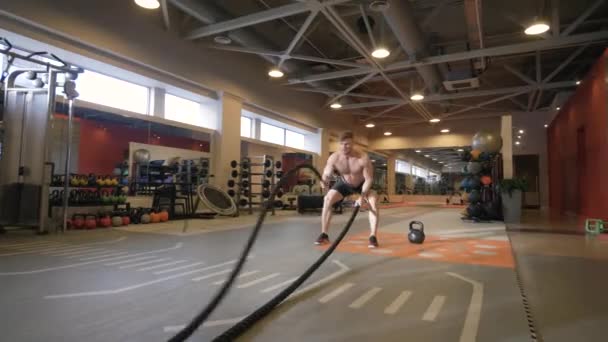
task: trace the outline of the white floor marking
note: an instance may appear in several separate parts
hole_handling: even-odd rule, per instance
[[[273,286],[266,288],[259,292],[264,293],[270,292],[275,290],[286,286],[289,285],[299,278],[300,277],[295,277],[293,278],[288,280]]]
[[[130,268],[157,263],[163,261],[169,260],[171,258],[162,258],[160,259],[150,260],[134,264],[124,265],[119,267],[119,269],[125,269]]]
[[[280,275],[280,273],[274,273],[264,277],[254,280],[244,284],[238,285],[237,288],[247,288],[257,284],[274,278]]]
[[[25,252],[35,252],[47,249],[62,248],[70,245],[55,243],[52,244],[32,247],[20,248],[14,248],[17,250]]]
[[[349,305],[350,308],[357,309],[362,307],[369,301],[377,294],[383,289],[376,287],[374,287],[368,291]]]
[[[346,283],[319,299],[320,303],[324,304],[330,301],[349,289],[355,285],[352,283]]]
[[[132,259],[123,260],[115,262],[103,264],[106,266],[113,266],[118,265],[125,264],[137,261],[150,259],[152,258],[156,258],[156,256],[145,256],[141,257],[137,257]]]
[[[50,252],[61,251],[65,251],[73,249],[78,249],[91,248],[87,246],[69,245],[60,245],[62,246],[47,247],[40,249],[36,249],[35,252],[40,253]]]
[[[57,244],[57,242],[53,241],[38,241],[40,242],[36,242],[20,243],[16,244],[2,245],[1,247],[5,248],[9,248],[13,249],[18,248],[24,248],[38,246],[50,245]]]
[[[396,314],[399,310],[405,303],[410,297],[413,293],[410,291],[403,291],[390,305],[385,308],[384,313],[390,315]]]
[[[246,272],[239,275],[236,279],[241,279],[251,275],[256,274],[260,272],[259,270],[254,270],[252,271]],[[225,281],[226,280],[221,280],[213,283],[213,285],[220,285],[224,283]]]
[[[81,246],[79,247],[75,247],[74,246],[70,247],[56,248],[51,250],[37,251],[38,253],[45,254],[51,254],[49,255],[67,253],[80,251],[81,252],[84,250],[101,250],[101,248],[94,248]]]
[[[466,282],[473,286],[473,292],[469,306],[467,311],[463,328],[459,341],[460,342],[474,342],[476,341],[479,325],[483,300],[483,295],[484,287],[482,283],[473,280],[452,272],[446,272],[446,274]]]
[[[185,262],[187,262],[187,260],[180,260],[172,262],[171,262],[153,266],[143,268],[136,270],[139,271],[146,271],[164,267],[173,265]]]
[[[494,236],[490,237],[482,238],[482,240],[502,241],[508,241],[508,237],[506,236]]]
[[[221,320],[208,321],[202,324],[203,327],[211,327],[224,325],[233,324],[237,323],[247,317],[243,315],[243,317]],[[174,333],[178,332],[183,329],[186,325],[179,325],[175,326],[167,326],[162,329],[166,333]]]
[[[492,251],[476,250],[472,252],[474,253],[472,254],[483,255],[496,255],[497,253]]]
[[[18,275],[33,274],[51,271],[75,267],[114,260],[122,257],[115,257],[106,259],[89,261],[85,262],[54,267],[39,269],[26,271],[8,272],[0,272],[0,276],[14,275]],[[181,248],[184,245],[180,242],[175,245],[175,246],[167,248],[134,254],[129,256],[130,257],[155,253],[158,253],[173,250]]]
[[[423,316],[422,320],[427,321],[435,321],[445,302],[446,297],[445,296],[441,296],[437,295],[439,296],[435,296],[433,300],[427,309]]]
[[[154,272],[155,275],[159,275],[163,274],[180,270],[184,269],[198,266],[204,264],[204,262],[198,262],[194,263],[182,266],[164,270],[160,271]]]
[[[108,295],[121,293],[151,285],[196,273],[203,272],[208,270],[225,266],[229,264],[236,263],[237,260],[232,260],[221,264],[215,265],[193,270],[186,272],[180,273],[146,282],[122,288],[111,290],[107,290],[87,292],[74,293],[55,295],[51,295],[43,297],[46,299],[52,299],[67,298],[82,297],[91,296]]]
[[[79,260],[84,261],[98,259],[100,259],[114,256],[118,256],[122,255],[129,254],[129,252],[104,252],[105,254],[98,255],[90,257],[82,258]]]
[[[351,270],[350,268],[338,260],[333,260],[333,263],[338,265],[341,269],[341,270],[330,275],[314,283],[313,283],[302,289],[297,291],[286,300],[290,300],[304,293],[314,289],[323,285],[345,274]]]
[[[54,256],[66,256],[79,255],[88,254],[94,252],[108,252],[108,250],[107,249],[99,248],[93,248],[87,247],[83,249],[82,248],[77,251],[76,250],[59,252],[55,252],[45,253]]]
[[[496,249],[497,247],[498,246],[488,245],[476,244],[475,246],[476,248],[487,249]]]
[[[419,255],[417,256],[428,258],[438,258],[443,257],[443,254],[431,252],[422,252],[417,254]]]
[[[233,270],[231,269],[226,269],[228,270],[224,270],[209,274],[200,277],[194,278],[193,277],[192,281],[199,281],[210,278],[220,275],[226,274],[231,272]]]

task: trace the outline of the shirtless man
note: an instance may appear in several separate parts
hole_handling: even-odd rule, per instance
[[[355,149],[353,139],[354,137],[352,132],[344,132],[340,138],[340,148],[338,152],[334,153],[329,157],[322,176],[321,186],[324,190],[328,188],[329,180],[335,168],[341,176],[324,197],[324,204],[322,212],[322,232],[315,242],[318,245],[325,244],[330,242],[328,234],[327,234],[331,219],[333,205],[349,195],[356,194],[361,194],[356,204],[361,205],[365,200],[369,205],[369,209],[370,234],[368,248],[374,248],[378,247],[378,242],[376,236],[379,216],[379,212],[377,206],[377,195],[371,189],[373,181],[373,167],[368,156],[364,153]]]

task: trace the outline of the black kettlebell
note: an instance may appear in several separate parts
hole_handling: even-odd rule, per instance
[[[424,226],[422,222],[418,221],[411,221],[409,225],[408,241],[409,239],[410,243],[422,244],[423,243],[425,239]]]

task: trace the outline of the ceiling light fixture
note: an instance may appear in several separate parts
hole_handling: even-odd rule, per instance
[[[545,21],[541,20],[535,20],[531,25],[527,27],[524,31],[526,35],[538,35],[547,32],[550,28],[550,27]]]
[[[158,9],[160,6],[160,4],[158,0],[134,0],[135,3],[139,6],[146,9]]]
[[[388,136],[392,135],[392,132],[388,131],[386,132],[384,132],[385,137],[386,136]]]
[[[561,108],[562,107],[558,107],[555,109],[559,111]]]
[[[448,129],[443,129],[439,132],[444,133],[448,133],[451,131]]]
[[[341,104],[336,102],[337,103],[333,103],[329,106],[333,109],[337,109],[342,108],[342,105]]]
[[[549,126],[546,124],[543,126],[546,128]]]
[[[518,135],[517,138],[520,139],[521,139],[521,136]]]
[[[433,161],[437,161],[437,159],[436,158],[432,158]]]
[[[456,151],[461,152],[465,151],[463,150],[465,149],[459,149]]]
[[[576,85],[580,85],[581,81],[577,80],[576,83]]]
[[[365,125],[365,127],[370,128],[376,127],[375,126],[375,124],[371,123],[369,123]]]
[[[520,145],[520,142],[518,141],[515,142],[516,145]]]
[[[519,130],[520,135],[521,134],[524,134],[524,130]]]
[[[431,156],[429,155],[423,155],[428,158]]]
[[[284,73],[280,70],[276,68],[272,68],[268,73],[269,76],[275,78],[280,78],[284,76]]]
[[[421,150],[415,150],[416,153],[421,153]]]
[[[390,53],[386,48],[378,47],[372,52],[372,56],[375,58],[379,58],[380,59],[388,57],[390,54]]]
[[[439,118],[432,118],[434,119],[430,119],[429,122],[432,123],[437,123],[441,121]]]
[[[218,36],[214,37],[214,42],[224,45],[228,45],[232,43],[232,39],[227,36],[219,35],[221,36]]]
[[[411,95],[410,99],[414,101],[420,101],[424,99],[424,95],[423,95],[420,93],[416,92]]]

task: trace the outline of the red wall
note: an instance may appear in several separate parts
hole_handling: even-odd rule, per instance
[[[559,213],[569,212],[578,214],[582,218],[590,217],[608,219],[608,150],[608,116],[606,76],[606,64],[608,60],[608,49],[596,63],[568,101],[561,109],[548,129],[548,150],[549,168],[550,206],[553,211]]]
[[[150,132],[150,140],[148,140],[148,129],[133,128],[123,125],[108,123],[102,123],[91,120],[77,118],[80,128],[80,140],[78,158],[78,172],[82,174],[111,174],[116,165],[125,160],[125,151],[128,151],[129,146],[129,142],[133,142],[199,151],[209,152],[209,142],[205,141],[200,141],[189,138],[176,136],[171,136],[155,131]],[[54,118],[65,119],[66,115],[56,114]]]

